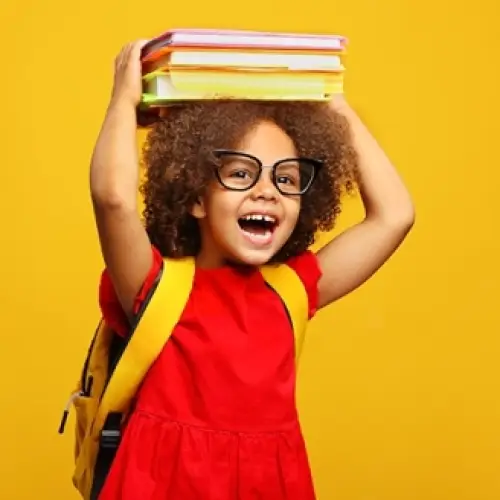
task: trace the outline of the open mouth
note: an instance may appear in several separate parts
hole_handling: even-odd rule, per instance
[[[278,225],[278,220],[273,216],[261,214],[248,214],[238,219],[238,223],[244,235],[253,243],[263,245],[270,243],[272,240],[273,233]]]

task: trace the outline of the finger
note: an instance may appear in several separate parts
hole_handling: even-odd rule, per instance
[[[142,40],[137,40],[133,45],[131,56],[134,57],[140,57],[143,48],[148,42],[149,44],[149,40],[141,39]]]
[[[128,53],[130,44],[125,44],[127,45],[123,46],[116,58],[115,61],[115,65],[117,68],[122,66],[124,61],[128,58],[127,57]]]
[[[141,48],[148,43],[149,43],[150,40],[146,39],[139,39],[135,41],[132,44],[134,48]]]
[[[150,41],[145,39],[141,39],[133,42],[128,43],[123,47],[115,60],[115,66],[117,69],[124,66],[126,64],[132,59],[139,58],[142,48]]]

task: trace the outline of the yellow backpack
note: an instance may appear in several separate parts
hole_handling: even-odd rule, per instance
[[[76,411],[75,468],[73,476],[73,484],[85,500],[96,500],[103,485],[120,441],[122,423],[129,413],[136,393],[145,375],[164,347],[181,316],[190,295],[195,267],[193,258],[165,259],[166,273],[161,272],[155,286],[145,301],[131,335],[126,339],[119,337],[101,320],[91,343],[76,390],[71,397],[64,412],[59,431],[63,434],[70,407],[74,406]],[[308,317],[308,298],[301,280],[288,265],[264,265],[260,270],[266,282],[282,299],[294,331],[296,359],[300,356]]]

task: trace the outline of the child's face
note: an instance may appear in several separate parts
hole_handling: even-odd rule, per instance
[[[236,151],[250,156],[229,155],[223,158],[224,170],[219,172],[219,181],[215,175],[204,197],[193,209],[193,214],[199,221],[202,240],[202,247],[199,257],[199,264],[208,267],[217,267],[227,260],[254,266],[261,265],[269,261],[281,248],[291,235],[296,225],[300,209],[300,196],[283,195],[274,183],[271,166],[284,159],[294,159],[298,154],[291,139],[275,124],[267,122],[261,122],[245,136]],[[281,190],[285,191],[294,184],[290,179],[296,166],[293,161],[281,164],[279,173],[276,177]],[[257,182],[247,190],[233,190],[223,186],[221,182],[238,189],[245,188],[258,174],[258,161],[264,166]]]

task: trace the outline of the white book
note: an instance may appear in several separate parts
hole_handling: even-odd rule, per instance
[[[169,66],[218,67],[222,68],[225,67],[271,68],[275,70],[306,71],[340,71],[344,69],[340,57],[336,55],[332,55],[272,53],[233,52],[225,51],[214,52],[198,51],[174,51],[169,56]]]

